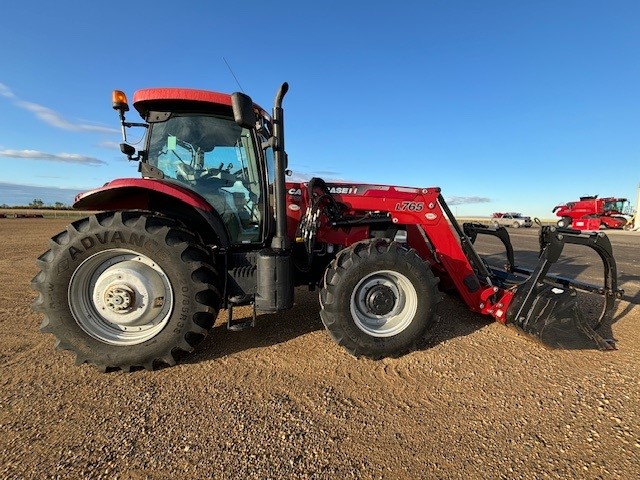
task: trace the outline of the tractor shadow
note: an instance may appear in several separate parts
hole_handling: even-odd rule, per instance
[[[222,311],[215,326],[205,340],[197,347],[195,352],[181,359],[181,363],[198,363],[217,359],[252,349],[274,346],[311,333],[325,330],[319,315],[318,291],[309,292],[304,286],[295,291],[295,305],[291,310],[270,314],[258,315],[255,327],[238,332],[228,330],[226,324],[226,312]],[[453,294],[449,294],[436,306],[434,324],[423,339],[418,342],[418,350],[426,350],[454,338],[467,336],[491,323],[491,320],[468,310],[460,298]],[[234,310],[234,321],[250,320],[250,316],[236,315]]]
[[[196,363],[220,358],[251,349],[277,345],[307,334],[324,329],[319,313],[318,291],[310,292],[306,287],[296,288],[294,307],[289,310],[268,314],[258,314],[255,327],[240,331],[232,331],[227,328],[227,311],[221,309],[217,322],[205,340],[197,347],[195,352],[181,361],[185,363]],[[251,320],[251,314],[241,315],[238,307],[234,312],[234,322],[241,322]],[[249,311],[248,307],[242,311]]]
[[[632,287],[633,282],[638,282],[639,278],[635,275],[631,275],[624,273],[618,273],[618,280],[619,286],[625,290],[625,292],[622,299],[628,302],[636,305],[640,304],[640,289],[637,287]]]
[[[443,300],[437,305],[435,314],[434,326],[428,331],[426,336],[418,343],[418,350],[422,351],[429,349],[453,339],[470,335],[493,323],[493,319],[471,311],[467,307],[462,299],[454,292],[443,294]]]
[[[318,291],[311,292],[305,287],[298,287],[295,293],[295,305],[291,310],[270,314],[259,314],[255,327],[238,332],[228,330],[226,324],[226,311],[221,311],[216,324],[206,339],[198,347],[194,353],[180,360],[185,363],[198,363],[224,357],[252,349],[274,346],[311,333],[325,330],[319,315]],[[427,334],[418,344],[418,350],[427,350],[454,338],[468,336],[492,323],[492,318],[471,312],[457,294],[448,292],[436,307],[434,324]],[[584,258],[564,255],[553,267],[550,273],[589,282],[579,277],[591,269],[601,272],[601,261],[597,259],[598,263],[586,262]],[[625,292],[623,299],[629,303],[612,318],[604,322],[597,331],[604,338],[613,338],[612,326],[632,308],[631,303],[640,304],[640,293],[636,292],[629,294]],[[603,306],[603,296],[581,292],[581,308],[589,324],[598,318]],[[531,250],[521,250],[516,253],[515,263],[519,266],[532,269],[538,261],[538,252]],[[481,256],[490,266],[501,268],[506,264],[506,256],[500,253]],[[238,308],[234,312],[234,321],[250,320],[250,310],[246,309],[241,312],[249,312],[242,316]],[[624,283],[637,279],[631,276],[619,275],[619,285],[624,289]]]

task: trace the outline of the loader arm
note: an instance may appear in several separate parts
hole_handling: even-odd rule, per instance
[[[514,265],[513,250],[508,234],[504,228],[493,229],[480,225],[460,225],[447,205],[439,188],[416,188],[368,185],[341,186],[327,184],[323,196],[330,194],[339,214],[326,215],[317,231],[317,241],[335,241],[337,229],[361,229],[385,222],[392,226],[406,230],[408,246],[416,250],[422,259],[428,263],[445,288],[454,288],[472,311],[491,316],[500,323],[508,323],[552,347],[613,349],[613,342],[603,339],[593,330],[612,315],[615,299],[621,297],[622,291],[617,288],[616,267],[610,243],[605,234],[582,235],[579,231],[542,227],[540,239],[540,257],[537,267],[528,271]],[[588,246],[596,251],[604,264],[604,287],[596,286],[561,277],[547,276],[550,266],[559,259],[565,243]],[[489,268],[472,245],[478,233],[495,235],[506,246],[508,262],[505,273]],[[588,323],[581,315],[575,293],[576,289],[605,295],[604,308],[596,322]]]
[[[473,247],[472,242],[455,219],[441,194],[440,187],[417,188],[369,185],[362,185],[346,188],[329,184],[329,190],[348,192],[332,194],[336,202],[345,205],[351,215],[341,219],[326,220],[325,227],[318,229],[317,241],[334,240],[335,236],[332,230],[336,228],[353,227],[361,227],[369,222],[379,222],[384,219],[391,225],[406,229],[408,245],[416,250],[423,259],[430,264],[431,268],[445,286],[455,288],[469,308],[475,312],[493,315],[499,321],[504,322],[504,314],[513,294],[509,291],[500,291],[494,284],[491,273]]]

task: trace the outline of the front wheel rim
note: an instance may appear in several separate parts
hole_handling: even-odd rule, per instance
[[[162,268],[147,256],[126,249],[111,249],[97,253],[83,261],[74,272],[68,286],[68,302],[73,317],[80,328],[91,337],[104,343],[119,346],[136,345],[155,337],[169,322],[174,302],[174,294],[168,277]]]
[[[418,309],[418,296],[415,288],[409,279],[402,274],[394,271],[385,270],[371,273],[360,280],[352,292],[350,304],[351,315],[358,328],[367,334],[376,337],[391,337],[403,332],[412,322]]]

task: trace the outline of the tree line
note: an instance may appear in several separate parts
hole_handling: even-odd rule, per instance
[[[11,208],[20,209],[22,208],[27,209],[49,209],[64,210],[68,210],[72,209],[72,207],[62,202],[58,201],[52,204],[46,204],[41,198],[36,198],[27,205],[16,205],[10,206],[5,203],[0,205],[0,209],[7,209]]]

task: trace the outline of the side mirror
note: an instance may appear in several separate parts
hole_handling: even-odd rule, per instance
[[[132,156],[135,152],[135,148],[132,146],[126,143],[121,143],[120,145],[120,149],[122,153],[128,156]]]
[[[252,98],[247,95],[239,92],[235,92],[231,96],[233,113],[235,122],[240,126],[244,128],[251,129],[255,128],[257,118],[253,106]]]
[[[136,152],[135,148],[132,146],[126,143],[122,143],[121,142],[120,147],[121,152],[127,156],[128,160],[138,160],[140,159],[139,155],[138,157],[133,157],[133,156]]]

